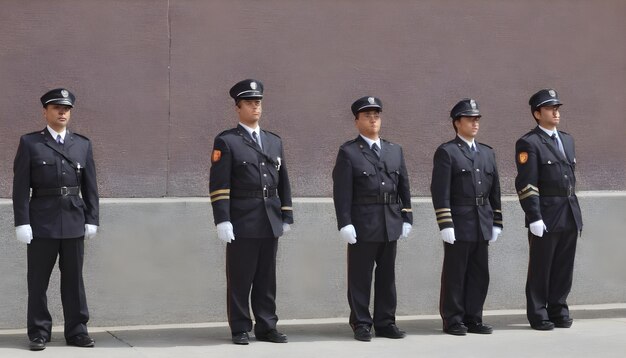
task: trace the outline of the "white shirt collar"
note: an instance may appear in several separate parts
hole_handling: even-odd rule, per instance
[[[47,124],[47,128],[50,133],[51,133],[52,136],[56,141],[57,135],[60,135],[63,143],[64,141],[65,143],[65,137],[67,130],[65,129],[61,132],[59,133],[54,130],[48,125]]]
[[[555,129],[554,131],[549,130],[539,125],[538,126],[538,127],[551,137],[554,133],[558,139],[559,136],[558,133],[558,130]]]
[[[260,126],[256,125],[258,126],[254,129],[240,122],[239,121],[239,125],[241,125],[252,137],[252,133],[255,132],[257,133],[257,137],[260,138]]]
[[[478,150],[477,146],[475,146],[475,142],[473,137],[471,141],[469,141],[463,137],[457,134],[458,137],[469,146],[467,147],[470,148],[473,146]]]
[[[380,136],[377,140],[373,140],[364,136],[361,134],[359,134],[367,143],[370,149],[375,142],[379,148],[382,149],[381,144]]]

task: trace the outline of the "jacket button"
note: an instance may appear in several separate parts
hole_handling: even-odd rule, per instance
[[[482,184],[482,182],[480,181],[478,181],[478,184]]]
[[[568,178],[568,176],[566,175],[564,175],[564,178]]]
[[[263,162],[261,162],[261,165],[265,165],[265,163]]]
[[[480,168],[479,170],[477,167],[476,172],[480,172]]]
[[[65,162],[65,160],[63,160],[60,162],[64,164]]]
[[[263,174],[264,177],[267,177],[267,174]]]
[[[385,182],[384,181],[380,184],[385,185]]]

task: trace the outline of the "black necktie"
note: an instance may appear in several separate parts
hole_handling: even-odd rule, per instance
[[[375,153],[378,158],[380,158],[380,149],[376,143],[373,143],[371,147],[372,151]]]
[[[256,132],[254,131],[253,130],[252,135],[254,141],[260,149],[262,149],[261,144],[259,140]]]
[[[59,133],[56,138],[56,140],[57,144],[62,145],[63,145],[63,142],[61,137]]]
[[[476,149],[473,143],[470,147],[471,156],[474,157],[476,153]]]
[[[559,144],[559,142],[557,137],[555,133],[554,132],[551,136],[551,138],[555,147],[562,156],[565,157],[565,153],[564,152]]]

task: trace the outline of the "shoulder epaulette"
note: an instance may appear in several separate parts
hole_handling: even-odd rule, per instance
[[[273,132],[266,130],[262,130],[268,134],[271,134],[280,139],[281,137],[277,134]]]

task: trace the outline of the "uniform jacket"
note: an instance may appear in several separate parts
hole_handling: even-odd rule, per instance
[[[573,137],[563,131],[558,131],[566,157],[562,155],[549,136],[541,128],[537,127],[523,136],[516,142],[516,154],[517,174],[515,184],[521,205],[525,213],[526,225],[539,220],[543,220],[548,232],[557,232],[571,229],[575,226],[580,231],[583,225],[581,212],[575,192],[576,181],[575,172],[576,161]],[[575,222],[571,220],[572,215]]]
[[[456,241],[476,241],[480,239],[491,240],[493,226],[503,227],[499,177],[494,152],[491,147],[481,143],[474,142],[478,149],[473,156],[467,144],[458,135],[455,139],[439,146],[434,155],[431,188],[432,200],[440,230],[447,228],[454,228]]]
[[[235,237],[250,238],[279,237],[283,234],[282,223],[293,224],[292,201],[288,174],[283,152],[282,142],[279,136],[268,131],[260,130],[262,151],[246,130],[241,125],[221,133],[215,139],[213,148],[209,187],[215,225],[227,221],[232,222]],[[264,190],[268,196],[263,197]]]
[[[14,163],[13,200],[15,226],[30,224],[35,238],[51,238],[56,239],[84,237],[84,224],[99,225],[99,201],[96,177],[96,170],[90,141],[85,137],[67,130],[64,145],[58,145],[46,127],[44,130],[27,134],[21,137]],[[81,195],[31,197],[30,190],[80,186]],[[79,163],[81,168],[78,173],[63,156],[52,148],[59,149],[76,164]]]
[[[358,240],[366,242],[397,241],[401,234],[403,222],[413,224],[410,196],[409,180],[401,146],[381,139],[381,154],[379,159],[362,137],[358,135],[356,139],[344,143],[340,148],[333,171],[333,197],[339,229],[350,224],[354,225]],[[397,195],[398,201],[390,204],[357,204],[358,198],[383,196],[386,194],[392,196]]]

